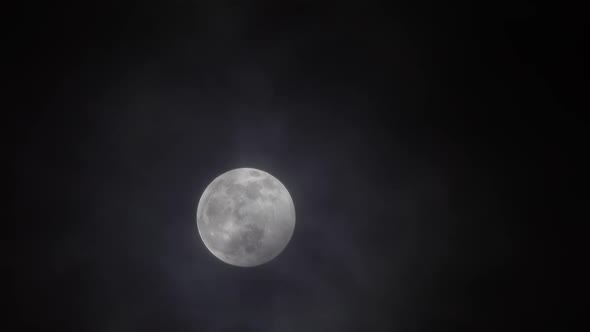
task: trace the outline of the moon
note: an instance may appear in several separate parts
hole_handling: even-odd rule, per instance
[[[213,180],[204,191],[199,201],[197,209],[197,225],[200,237],[210,252],[223,262],[240,267],[251,267],[266,263],[278,256],[285,248],[293,235],[295,223],[295,210],[293,201],[287,189],[281,182],[271,175],[261,170],[250,168],[237,168],[222,174]]]

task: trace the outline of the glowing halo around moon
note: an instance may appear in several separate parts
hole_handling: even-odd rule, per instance
[[[285,249],[293,234],[295,223],[295,211],[293,201],[285,186],[273,176],[263,171],[251,168],[238,168],[224,173],[213,180],[204,191],[199,201],[197,209],[197,225],[200,237],[207,248],[212,254],[222,261],[235,266],[248,267],[260,265],[268,262],[277,256]]]

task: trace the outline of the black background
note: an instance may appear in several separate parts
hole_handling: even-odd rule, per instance
[[[415,3],[411,6],[343,3],[306,5],[279,2],[115,1],[51,2],[21,10],[11,28],[14,77],[10,83],[14,103],[4,121],[7,126],[10,206],[5,232],[11,315],[20,330],[67,331],[516,331],[551,326],[563,291],[557,280],[561,263],[554,246],[560,240],[555,227],[566,217],[558,208],[571,180],[569,141],[577,139],[579,118],[569,108],[563,83],[582,73],[576,42],[583,23],[564,11],[523,3],[478,5]],[[296,204],[297,224],[291,243],[278,258],[265,265],[247,269],[225,265],[208,252],[198,237],[195,221],[196,204],[203,190],[217,175],[239,166],[267,170],[287,186]],[[549,244],[544,235],[554,233]]]

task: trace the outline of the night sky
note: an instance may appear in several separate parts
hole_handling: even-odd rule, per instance
[[[7,294],[18,330],[102,332],[135,331],[276,331],[518,331],[549,326],[554,318],[548,314],[562,291],[556,286],[559,258],[543,238],[558,222],[555,199],[544,193],[562,190],[568,181],[568,150],[559,144],[577,134],[564,126],[577,121],[573,113],[568,114],[559,83],[561,75],[577,73],[576,57],[563,57],[560,52],[575,39],[581,23],[574,20],[557,30],[540,17],[549,12],[527,3],[494,4],[484,8],[447,3],[382,6],[366,3],[304,6],[281,2],[173,1],[49,1],[13,24],[17,77],[12,82],[17,107],[4,118],[9,145],[4,154],[9,168],[9,221],[4,231],[10,282]],[[218,260],[205,248],[198,235],[195,216],[198,199],[208,184],[221,173],[240,167],[255,167],[276,176],[289,190],[295,203],[297,219],[294,235],[284,252],[268,264],[252,268],[233,267]]]

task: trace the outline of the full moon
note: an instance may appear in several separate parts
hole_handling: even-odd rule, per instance
[[[214,179],[204,191],[199,201],[197,209],[197,225],[200,237],[210,252],[219,259],[228,264],[244,267],[250,267],[264,264],[277,256],[285,249],[293,234],[295,223],[295,211],[293,201],[285,186],[273,176],[263,171],[251,168],[239,168],[227,172]]]

